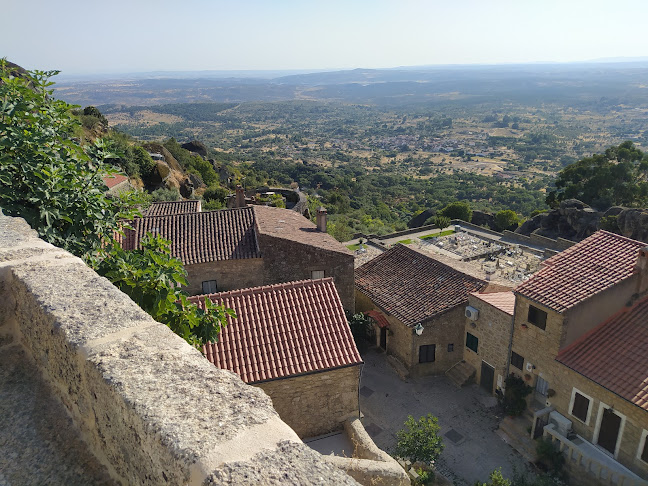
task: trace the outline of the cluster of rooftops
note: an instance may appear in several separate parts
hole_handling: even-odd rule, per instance
[[[370,297],[380,310],[396,317],[410,327],[466,303],[470,294],[512,315],[516,294],[561,313],[622,282],[636,273],[638,254],[645,244],[610,232],[599,231],[591,236],[547,260],[540,271],[514,289],[500,288],[477,275],[471,275],[411,248],[398,244],[355,270],[355,287]],[[190,299],[199,304],[207,298],[234,310],[239,318],[229,319],[217,342],[205,346],[205,355],[215,365],[235,372],[248,384],[359,364],[362,360],[355,346],[333,278],[289,282],[196,296]],[[265,232],[287,238],[296,238],[303,243],[346,254],[348,250],[328,235],[317,231],[311,222],[295,212],[260,206],[205,212],[200,212],[198,202],[155,203],[145,216],[135,221],[125,238],[125,248],[136,248],[146,231],[156,232],[172,241],[173,254],[186,264],[214,260],[260,257],[257,232]],[[643,296],[560,351],[557,360],[648,411],[648,298]],[[377,325],[386,325],[380,312],[373,311]]]

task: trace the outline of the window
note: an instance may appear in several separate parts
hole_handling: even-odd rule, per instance
[[[419,347],[419,363],[427,363],[435,361],[435,350],[436,344],[432,344],[430,345],[423,345]]]
[[[523,370],[524,364],[524,358],[520,355],[512,351],[511,356],[511,365],[519,369],[519,370]]]
[[[644,429],[642,433],[637,454],[637,458],[641,460],[646,463],[648,463],[648,431]]]
[[[325,277],[325,271],[323,270],[315,270],[311,272],[311,279],[313,280],[317,279],[321,279]]]
[[[467,333],[466,338],[466,346],[469,350],[470,349],[476,353],[478,352],[478,338],[470,333]]]
[[[454,350],[454,345],[455,344],[451,343],[447,345],[447,352],[453,352]]]
[[[538,327],[543,330],[545,330],[546,326],[547,313],[531,305],[530,304],[528,314],[528,322]]]
[[[217,284],[216,280],[210,280],[208,281],[203,281],[202,284],[202,288],[203,294],[209,294],[217,292]]]
[[[589,421],[591,398],[583,394],[575,389],[573,389],[572,396],[572,402],[570,406],[570,414],[581,421],[587,424]]]

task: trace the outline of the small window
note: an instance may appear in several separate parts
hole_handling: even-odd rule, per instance
[[[470,333],[467,333],[466,338],[466,346],[469,350],[470,349],[476,353],[478,352],[478,338]]]
[[[643,461],[647,463],[648,463],[648,433],[645,429],[642,434],[642,438],[643,444],[640,444],[639,455],[640,453],[639,458]]]
[[[202,288],[203,294],[207,294],[216,293],[217,291],[217,284],[216,280],[211,280],[207,281],[203,281],[202,284]]]
[[[523,370],[524,364],[524,358],[520,355],[512,351],[511,356],[511,365],[512,365],[520,370]]]
[[[454,350],[454,345],[455,344],[451,343],[447,345],[447,352],[453,352]]]
[[[574,391],[574,396],[572,408],[570,414],[585,423],[587,423],[588,415],[590,404],[590,399],[576,391]]]
[[[311,279],[313,280],[317,279],[321,279],[325,277],[325,271],[323,270],[316,270],[311,272]]]
[[[435,361],[435,351],[436,345],[432,344],[430,345],[423,345],[419,347],[419,363],[427,363]]]
[[[528,322],[538,327],[543,330],[545,330],[546,326],[547,313],[535,307],[530,305],[528,313]]]

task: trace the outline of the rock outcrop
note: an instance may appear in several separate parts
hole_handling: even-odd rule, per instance
[[[494,230],[496,230],[497,225],[495,223],[495,218],[493,214],[478,210],[473,210],[471,223],[480,226],[484,226]]]
[[[620,230],[621,234],[630,238],[641,241],[648,242],[648,209],[630,209],[622,209],[617,216],[617,224]]]
[[[207,147],[201,142],[197,140],[192,141],[188,142],[181,145],[182,148],[199,155],[204,158],[208,157],[207,156]]]
[[[554,239],[559,237],[576,241],[579,241],[589,236],[599,229],[599,223],[603,214],[593,209],[584,203],[575,199],[570,199],[561,202],[560,207],[548,212],[539,214],[522,224],[515,232],[526,235],[535,234]]]

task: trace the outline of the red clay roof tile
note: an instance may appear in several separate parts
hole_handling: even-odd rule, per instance
[[[237,315],[236,319],[228,318],[228,325],[220,332],[218,343],[210,343],[203,348],[207,359],[220,368],[235,372],[248,384],[330,369],[354,365],[362,363],[345,316],[344,311],[332,278],[318,280],[308,280],[191,297],[190,301],[203,305],[205,297],[233,309]]]
[[[130,180],[127,176],[120,174],[116,174],[112,175],[107,175],[103,177],[104,184],[110,189],[111,189],[122,182]]]
[[[200,209],[200,201],[196,200],[182,200],[184,201],[160,202],[153,202],[145,214],[147,216],[161,216],[177,214],[198,212]]]
[[[561,363],[643,409],[648,411],[648,297],[629,308],[625,308],[600,325],[582,336],[576,341],[559,352],[555,360]]]
[[[517,287],[514,292],[557,311],[562,312],[629,277],[633,274],[639,250],[647,245],[644,243],[601,230],[580,242],[545,261],[542,269],[528,280]]]
[[[394,316],[410,327],[428,319],[467,302],[469,293],[481,290],[488,286],[485,282],[457,270],[411,248],[399,244],[356,269],[355,286],[366,295],[385,312]]]
[[[389,323],[386,317],[386,316],[379,311],[375,310],[373,310],[365,312],[366,315],[374,319],[380,328],[387,328],[389,327]]]
[[[471,293],[471,295],[510,315],[513,316],[515,305],[515,295],[511,290],[506,292],[478,293]]]

